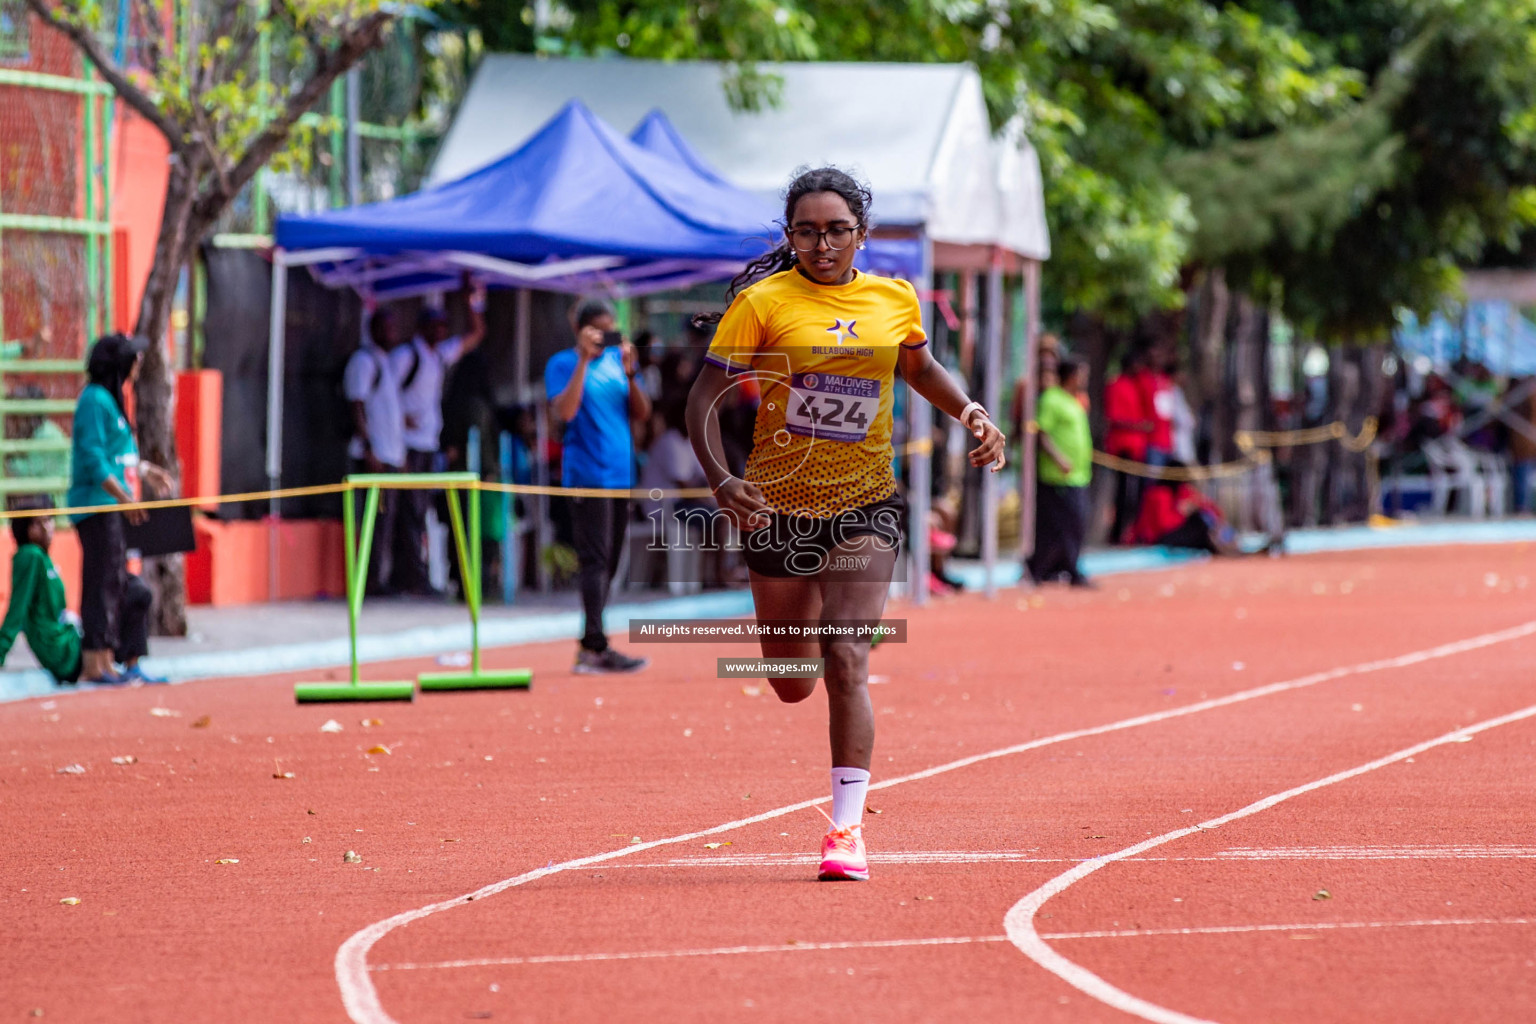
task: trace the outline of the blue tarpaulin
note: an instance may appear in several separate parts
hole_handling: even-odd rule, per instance
[[[737,266],[763,252],[778,235],[772,206],[756,196],[628,140],[574,99],[515,152],[463,178],[394,200],[307,216],[284,216],[278,220],[275,242],[287,252],[323,249],[352,250],[352,254],[331,263],[330,284],[385,282],[376,268],[387,263],[423,284],[438,272],[470,270],[535,287],[558,287],[572,282],[533,270],[556,261],[576,261],[568,269],[588,286],[603,283],[591,277],[651,284],[654,276],[729,276],[728,262]],[[455,255],[448,268],[431,254]],[[466,260],[469,255],[516,266]],[[376,295],[396,290],[379,286]]]

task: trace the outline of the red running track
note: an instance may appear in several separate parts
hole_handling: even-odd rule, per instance
[[[824,703],[779,706],[767,691],[714,678],[714,657],[741,647],[656,646],[650,672],[633,678],[571,677],[566,644],[494,652],[492,663],[535,667],[533,692],[426,695],[410,706],[294,706],[288,677],[77,695],[0,706],[0,1019],[161,1020],[401,1021],[796,1020],[837,1012],[863,1020],[1340,1022],[1536,1020],[1536,717],[1518,718],[1536,706],[1536,548],[1517,545],[1340,554],[1202,565],[1108,581],[1100,592],[962,598],[911,615],[910,642],[874,653],[879,740],[866,834],[873,853],[871,883],[816,884],[812,858],[824,819],[803,803],[827,792]]]

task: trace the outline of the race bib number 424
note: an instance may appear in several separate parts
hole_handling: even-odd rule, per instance
[[[881,381],[823,373],[794,374],[789,405],[786,415],[786,428],[790,433],[819,439],[843,442],[856,442],[864,440],[879,410]]]

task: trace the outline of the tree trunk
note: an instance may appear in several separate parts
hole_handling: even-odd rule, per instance
[[[138,439],[142,458],[165,469],[174,478],[177,493],[180,489],[180,467],[175,444],[175,411],[174,370],[170,363],[167,335],[176,286],[191,248],[206,226],[194,225],[192,215],[197,167],[187,153],[173,154],[161,226],[134,333],[148,343],[134,391]],[[155,597],[151,628],[154,635],[181,636],[187,633],[185,571],[181,554],[145,560],[144,577]]]
[[[1205,271],[1195,292],[1196,297],[1193,328],[1191,334],[1190,372],[1187,376],[1190,387],[1186,396],[1197,415],[1203,418],[1210,439],[1209,462],[1221,462],[1231,437],[1220,406],[1224,395],[1225,355],[1230,306],[1230,297],[1223,268],[1216,267]]]
[[[1259,382],[1262,363],[1263,335],[1266,321],[1263,313],[1245,292],[1232,295],[1227,365],[1228,371],[1227,386],[1222,389],[1224,397],[1221,419],[1227,429],[1213,438],[1212,462],[1223,462],[1234,458],[1239,454],[1235,439],[1236,431],[1260,429]],[[1234,478],[1235,519],[1239,529],[1246,531],[1253,530],[1261,518],[1260,508],[1262,480],[1256,473]],[[1221,441],[1219,456],[1214,440]]]

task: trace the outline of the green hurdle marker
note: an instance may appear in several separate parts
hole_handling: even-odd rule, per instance
[[[357,541],[353,489],[343,491],[344,519],[344,546],[349,624],[350,659],[350,681],[346,683],[300,683],[295,685],[295,698],[298,703],[354,701],[413,701],[415,688],[410,681],[364,682],[360,680],[358,652],[358,620],[364,596],[381,484],[394,484],[399,477],[391,474],[349,476],[347,483],[367,487],[360,550]]]
[[[461,574],[471,621],[471,667],[468,673],[423,673],[418,678],[420,688],[425,691],[504,689],[528,689],[533,675],[529,669],[487,671],[482,664],[479,631],[482,591],[482,533],[480,492],[472,486],[479,482],[476,474],[449,474],[446,476],[467,478],[470,487],[454,486],[446,487],[450,522],[461,569]],[[469,494],[469,527],[467,540],[460,494],[465,491]]]

